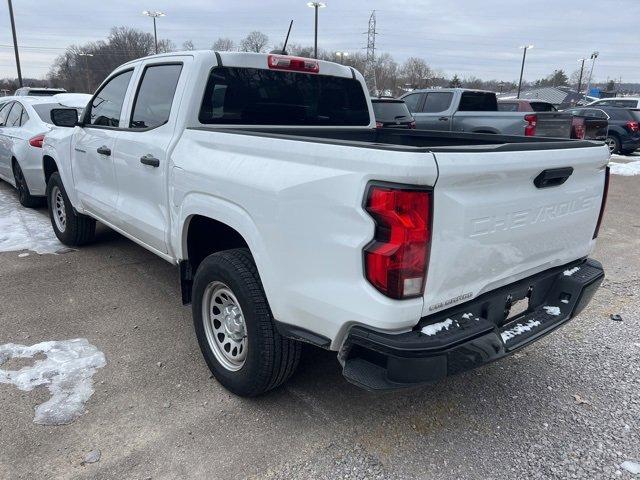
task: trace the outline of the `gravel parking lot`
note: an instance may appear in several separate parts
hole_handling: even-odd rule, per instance
[[[114,232],[100,228],[97,243],[79,250],[55,254],[16,250],[24,240],[42,234],[37,222],[48,222],[44,211],[18,213],[15,192],[0,182],[0,250],[13,250],[0,253],[0,343],[31,345],[46,341],[85,338],[105,355],[106,365],[93,374],[95,391],[86,404],[86,412],[70,424],[53,427],[34,423],[34,408],[51,396],[44,387],[25,392],[9,384],[0,384],[0,478],[22,479],[45,478],[223,478],[227,479],[344,478],[505,479],[526,478],[637,478],[622,466],[640,459],[640,176],[613,176],[607,212],[594,257],[603,263],[608,277],[588,309],[569,325],[519,353],[487,367],[423,388],[377,395],[357,389],[344,380],[334,354],[308,348],[298,372],[287,385],[261,398],[250,400],[233,397],[211,378],[199,351],[193,331],[189,307],[181,306],[177,269]],[[0,367],[11,371],[30,364],[29,360],[13,358]],[[611,314],[619,314],[623,321],[612,321]],[[58,250],[48,242],[46,251]]]

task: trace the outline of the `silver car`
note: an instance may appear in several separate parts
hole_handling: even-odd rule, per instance
[[[45,193],[45,184],[42,163],[42,144],[45,134],[55,127],[52,123],[51,116],[51,111],[56,108],[76,108],[80,113],[91,97],[87,94],[70,94],[66,93],[45,97],[30,97],[26,96],[0,97],[0,179],[4,180],[14,186],[18,191],[20,203],[27,207],[34,207],[42,204]]]

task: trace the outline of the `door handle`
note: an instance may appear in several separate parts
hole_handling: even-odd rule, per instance
[[[139,159],[142,164],[154,167],[159,167],[160,164],[160,160],[156,158],[149,154],[143,156]]]
[[[448,121],[449,119],[448,117],[444,116],[440,117],[437,119],[440,121]]]
[[[547,169],[540,173],[534,180],[534,185],[538,188],[547,188],[561,185],[566,182],[568,178],[573,174],[573,167],[565,167],[563,168]]]
[[[106,146],[102,146],[98,148],[97,149],[97,153],[101,154],[102,155],[110,156],[111,154],[111,150]]]

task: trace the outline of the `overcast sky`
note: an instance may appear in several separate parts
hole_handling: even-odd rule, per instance
[[[377,13],[377,52],[389,52],[400,62],[411,56],[422,57],[434,68],[448,75],[473,76],[489,79],[516,80],[519,74],[521,55],[520,44],[534,44],[535,48],[528,53],[524,78],[531,80],[547,75],[560,67],[569,74],[580,66],[577,60],[596,50],[601,53],[595,65],[594,78],[600,81],[610,78],[627,82],[640,82],[640,0],[480,0],[326,0],[327,7],[320,10],[319,33],[319,48],[354,52],[364,49],[369,15],[374,8]],[[144,2],[120,0],[13,0],[24,77],[45,77],[52,62],[67,46],[105,38],[112,26],[130,26],[152,32],[152,20],[140,14],[143,9],[161,10],[168,15],[158,21],[158,37],[171,39],[178,47],[186,40],[192,40],[197,48],[209,48],[217,37],[229,37],[237,42],[251,30],[260,30],[268,35],[272,44],[283,41],[290,18],[295,20],[290,42],[313,45],[313,10],[307,7],[305,0],[148,0]],[[0,4],[0,77],[15,77],[16,73],[7,3],[3,0]]]

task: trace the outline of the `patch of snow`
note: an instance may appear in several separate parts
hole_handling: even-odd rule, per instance
[[[448,330],[451,325],[453,324],[453,320],[448,317],[445,321],[426,326],[422,328],[421,332],[429,336],[435,335],[443,329]]]
[[[51,394],[50,399],[35,408],[34,422],[43,425],[57,425],[68,424],[84,413],[84,406],[94,391],[92,377],[98,369],[106,365],[105,355],[85,339],[80,338],[66,341],[50,341],[28,346],[11,343],[0,345],[0,366],[11,358],[31,358],[38,354],[44,354],[46,359],[36,360],[31,366],[27,366],[15,371],[0,369],[0,383],[12,384],[22,391],[30,391],[37,387],[46,386]]]
[[[554,316],[559,316],[561,312],[559,307],[555,306],[544,306],[543,308],[546,312],[548,314]]]
[[[518,323],[510,329],[500,333],[503,341],[503,343],[511,339],[540,325],[540,321],[536,320],[530,320],[525,324]]]
[[[565,299],[562,299],[561,302],[567,304],[569,303],[569,300]]]
[[[624,163],[610,162],[609,165],[611,174],[619,175],[624,176],[631,176],[640,175],[640,161],[633,161],[628,163]]]
[[[571,276],[580,270],[580,267],[577,266],[570,269],[564,271],[563,274],[565,276]]]
[[[619,466],[634,475],[640,474],[640,463],[635,462],[631,461],[625,461]]]
[[[31,250],[39,254],[52,254],[64,248],[55,235],[46,211],[31,209],[21,206],[17,198],[17,193],[6,183],[0,181],[0,252]]]

